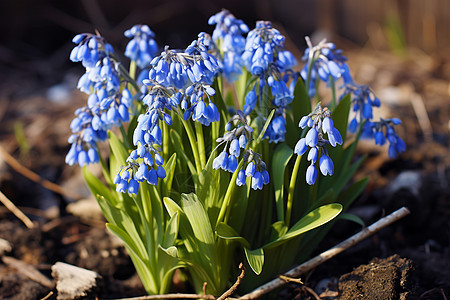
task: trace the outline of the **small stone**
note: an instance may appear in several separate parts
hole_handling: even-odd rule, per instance
[[[61,262],[58,262],[52,266],[52,275],[56,281],[57,299],[81,299],[93,297],[98,289],[101,277],[98,273]]]

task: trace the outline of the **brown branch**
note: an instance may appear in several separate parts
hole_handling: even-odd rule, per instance
[[[236,281],[234,285],[231,287],[216,300],[223,300],[227,298],[232,295],[237,288],[240,284],[245,275],[245,269],[242,263],[239,264],[239,269],[241,270],[241,274],[238,276]]]
[[[410,212],[407,208],[403,207],[398,210],[374,223],[368,227],[330,249],[285,273],[284,276],[291,277],[298,277],[303,274],[351,247],[385,227],[409,214]],[[269,292],[284,285],[287,282],[279,278],[277,278],[261,286],[250,293],[238,298],[241,299],[256,299]]]
[[[17,172],[31,180],[42,185],[45,188],[50,190],[54,192],[77,200],[84,197],[78,194],[79,193],[74,193],[70,191],[67,191],[60,186],[54,183],[42,178],[37,174],[25,167],[12,156],[0,145],[0,154],[3,158],[6,163]]]
[[[148,300],[171,299],[198,299],[217,300],[232,299],[236,299],[228,297],[231,296],[240,284],[245,275],[245,269],[242,263],[240,263],[239,268],[241,272],[233,286],[231,287],[217,299],[213,295],[199,294],[184,294],[180,293],[161,295],[152,295],[144,296],[129,298],[122,298],[119,300]],[[205,293],[206,284],[204,284],[203,289]]]
[[[34,227],[34,225],[32,221],[19,209],[15,206],[13,202],[10,200],[0,191],[0,202],[2,202],[6,208],[10,211],[20,220],[26,225],[26,227],[30,229]]]
[[[170,299],[200,299],[215,300],[216,298],[212,295],[191,294],[175,293],[174,294],[156,295],[152,295],[144,296],[129,298],[122,298],[119,300],[151,300]]]
[[[16,270],[24,275],[30,279],[48,288],[53,289],[55,286],[54,282],[49,279],[40,272],[33,266],[15,258],[7,256],[3,256],[2,259],[3,263],[4,263],[16,269]]]

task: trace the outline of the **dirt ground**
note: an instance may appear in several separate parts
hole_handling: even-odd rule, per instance
[[[403,122],[398,133],[407,143],[407,151],[395,160],[388,159],[386,149],[375,146],[371,143],[362,143],[358,153],[368,153],[368,159],[356,177],[368,176],[372,179],[365,192],[354,204],[351,211],[369,224],[403,206],[412,210],[410,215],[320,266],[301,278],[305,285],[290,284],[275,293],[279,299],[381,299],[447,299],[450,295],[450,158],[449,154],[450,100],[450,61],[444,57],[427,55],[412,50],[404,59],[385,52],[357,49],[346,52],[357,82],[370,84],[383,103],[382,115],[399,117]],[[39,79],[26,74],[12,74],[9,80],[0,85],[0,146],[25,168],[62,187],[66,195],[58,194],[29,179],[12,167],[9,159],[0,159],[0,190],[34,221],[35,228],[29,230],[5,206],[0,206],[0,237],[10,242],[11,248],[7,249],[0,264],[0,299],[56,299],[55,287],[42,281],[42,277],[52,280],[51,267],[55,262],[60,261],[98,272],[103,278],[103,283],[96,292],[100,298],[120,298],[144,295],[144,290],[124,249],[116,238],[107,233],[102,217],[96,213],[95,204],[86,200],[87,208],[73,205],[91,197],[83,181],[79,168],[64,165],[64,157],[69,148],[66,141],[70,133],[69,125],[75,109],[85,104],[85,96],[75,89],[79,69],[73,69],[54,86],[40,86]],[[339,221],[318,249],[318,254],[362,229],[359,225],[346,221]],[[32,277],[25,266],[38,270],[40,275]]]

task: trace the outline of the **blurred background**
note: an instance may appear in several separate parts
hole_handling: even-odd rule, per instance
[[[155,33],[157,41],[161,47],[168,44],[172,48],[185,48],[201,31],[212,32],[213,28],[207,24],[209,16],[225,8],[241,19],[252,29],[257,20],[269,20],[286,35],[289,48],[299,56],[305,47],[304,36],[311,35],[317,39],[325,36],[337,42],[339,37],[339,47],[368,46],[378,50],[391,50],[401,55],[406,53],[406,49],[412,47],[433,55],[448,55],[450,47],[450,0],[368,0],[364,1],[354,0],[215,0],[131,0],[127,1],[113,0],[71,0],[61,1],[3,0],[0,4],[0,74],[1,82],[9,82],[17,72],[21,72],[21,76],[29,76],[40,81],[41,85],[54,84],[61,80],[67,69],[75,65],[69,63],[68,56],[72,47],[71,38],[76,34],[82,32],[93,32],[96,28],[117,50],[124,49],[126,41],[122,33],[136,23],[148,24]]]

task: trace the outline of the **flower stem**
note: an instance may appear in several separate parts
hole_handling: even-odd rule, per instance
[[[191,124],[187,121],[184,120],[182,116],[180,116],[180,118],[186,131],[191,147],[198,175],[199,174],[200,174],[203,168],[202,167],[200,161],[197,145],[197,141],[194,134]]]
[[[288,196],[286,208],[285,223],[285,225],[289,227],[291,216],[293,201],[296,182],[300,164],[302,156],[298,154],[293,168],[288,191]]]
[[[167,160],[169,157],[169,129],[168,125],[164,122],[163,123],[162,129],[163,137],[163,147],[162,145],[163,157],[164,161],[168,161]]]
[[[200,122],[195,122],[195,126],[197,137],[197,143],[200,160],[201,165],[202,169],[203,169],[206,164],[205,144],[204,140],[202,124],[198,123]]]
[[[230,208],[232,196],[236,187],[236,181],[239,171],[241,168],[244,162],[245,161],[241,160],[238,165],[234,173],[233,174],[228,186],[226,193],[223,200],[217,220],[216,225],[223,219],[224,219],[225,224],[226,223],[229,217],[229,209],[226,208]]]
[[[130,63],[129,70],[129,74],[132,79],[135,79],[136,77],[136,63],[133,59]]]
[[[308,62],[308,66],[307,75],[305,83],[306,91],[307,89],[308,96],[309,98],[310,81],[311,81],[312,67],[316,59],[314,57],[313,51],[312,53],[311,51],[309,57]]]
[[[329,108],[333,111],[336,106],[336,90],[334,78],[331,74],[329,77],[330,84],[332,95],[332,99],[331,108]]]

